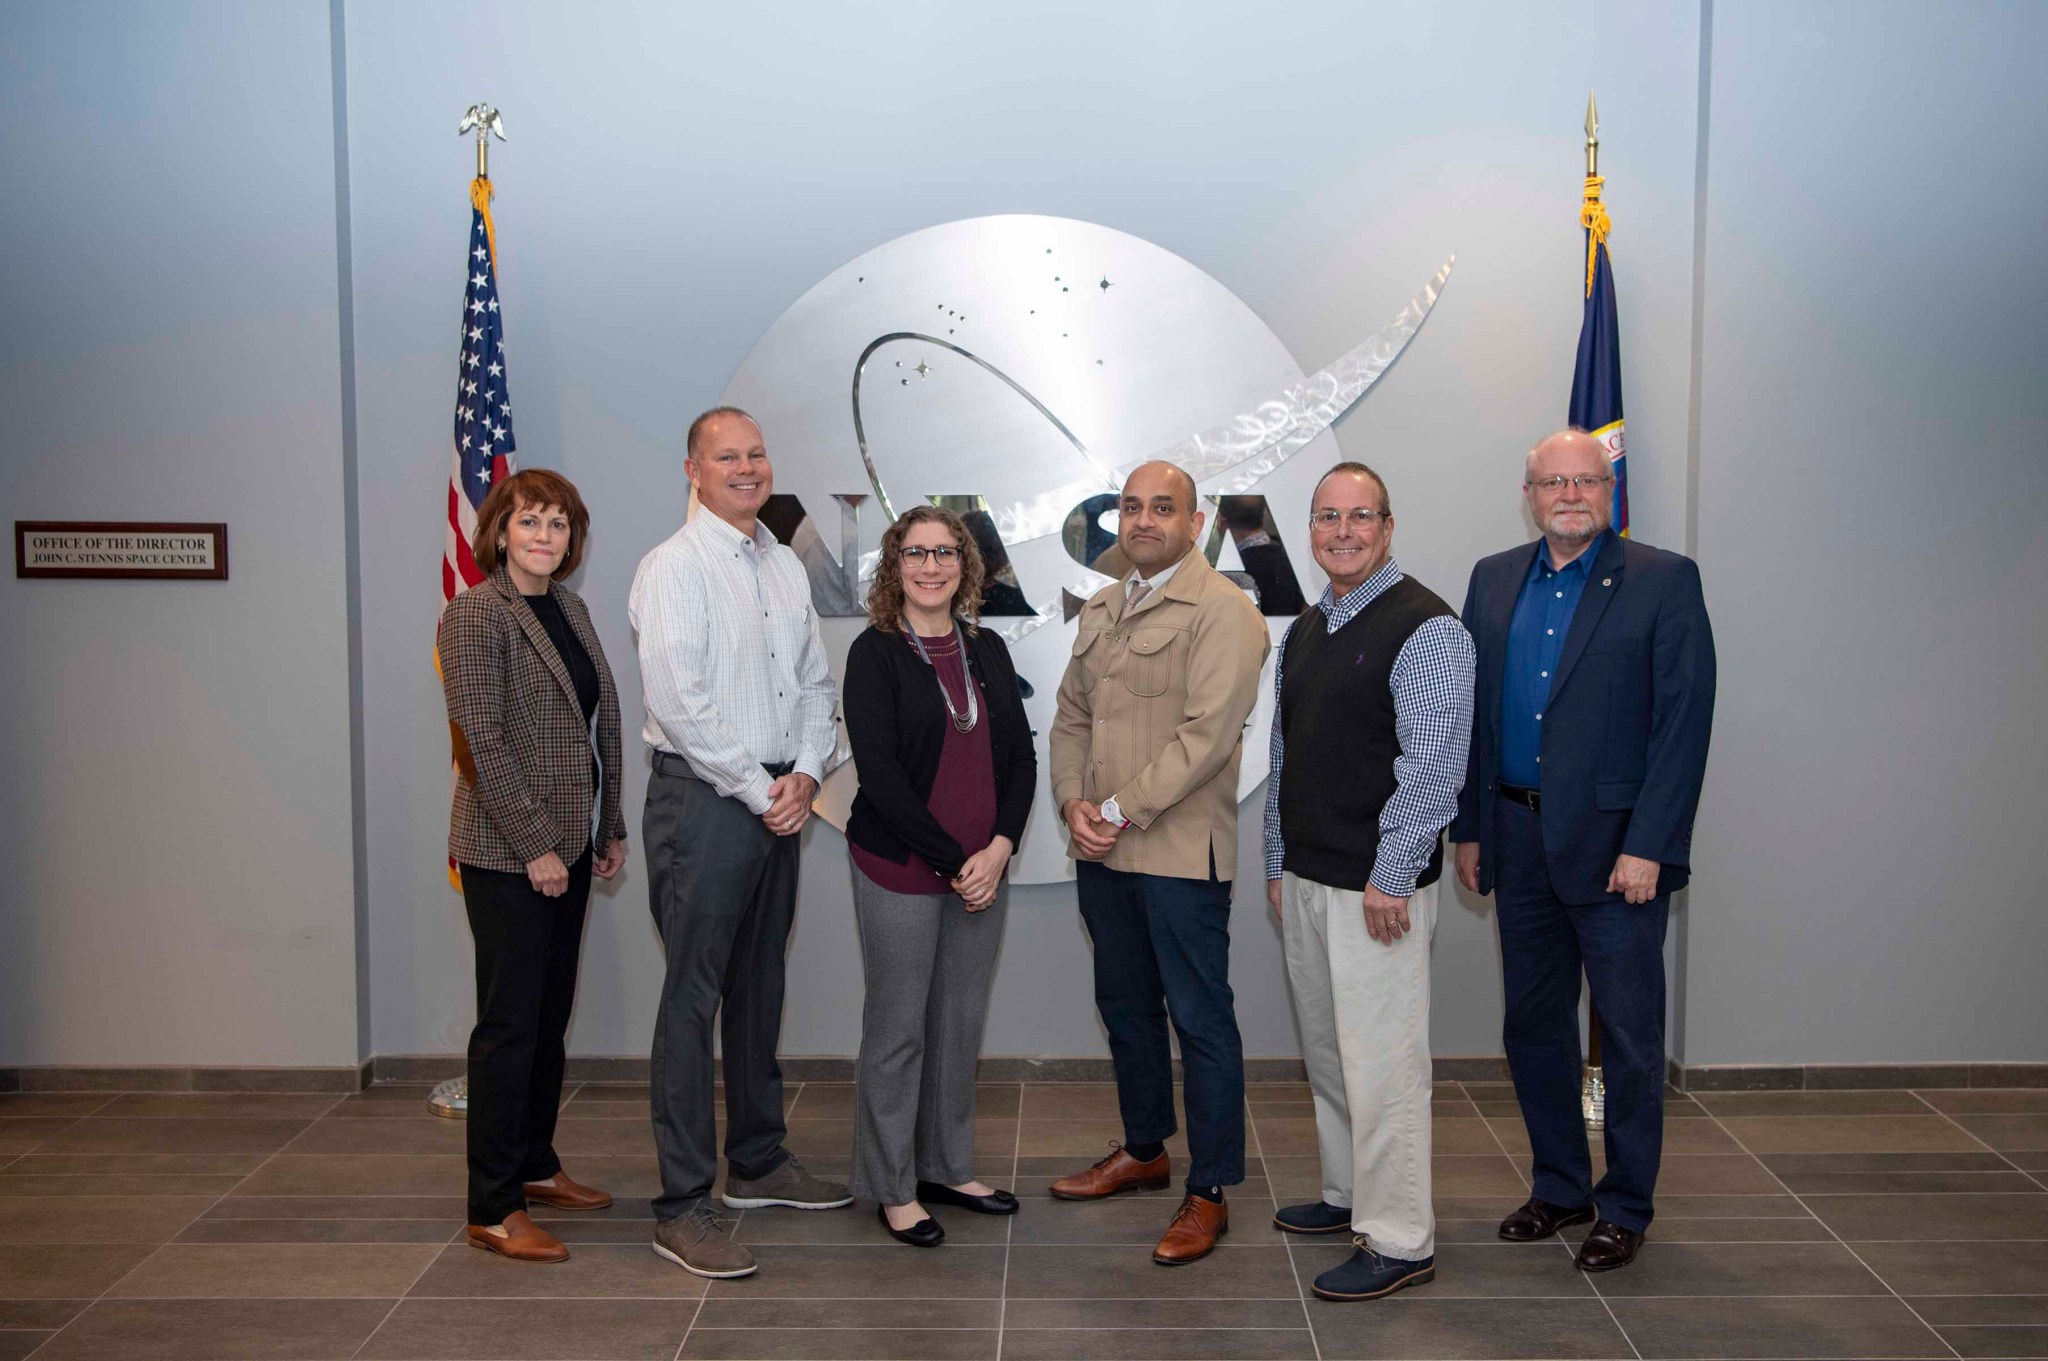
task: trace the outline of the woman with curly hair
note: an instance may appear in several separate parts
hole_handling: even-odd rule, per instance
[[[852,1176],[853,1194],[878,1202],[878,1215],[891,1237],[916,1246],[936,1246],[945,1236],[923,1201],[990,1214],[1014,1214],[1017,1200],[972,1178],[976,1066],[1007,899],[1006,868],[1027,820],[1036,784],[1036,755],[1016,673],[1003,640],[976,627],[984,582],[984,562],[960,516],[924,505],[905,513],[885,533],[867,607],[871,625],[852,643],[845,670],[842,707],[860,784],[846,827],[866,984]]]

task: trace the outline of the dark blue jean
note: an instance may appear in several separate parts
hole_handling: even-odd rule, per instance
[[[1500,855],[1495,889],[1505,992],[1504,1043],[1534,1157],[1533,1195],[1569,1208],[1596,1203],[1600,1217],[1640,1233],[1651,1223],[1663,1132],[1666,984],[1662,950],[1669,912],[1667,893],[1635,906],[1622,901],[1570,906],[1557,899],[1547,874],[1539,814],[1502,798],[1496,823]],[[1583,1060],[1577,1017],[1582,971],[1602,1025],[1606,1172],[1594,1186],[1580,1099]]]
[[[1242,1049],[1228,972],[1231,883],[1124,872],[1086,861],[1077,863],[1078,904],[1093,945],[1095,998],[1109,1038],[1126,1144],[1160,1143],[1176,1132],[1168,1016],[1181,1046],[1190,1155],[1188,1182],[1204,1186],[1232,1186],[1244,1180],[1244,1087]]]

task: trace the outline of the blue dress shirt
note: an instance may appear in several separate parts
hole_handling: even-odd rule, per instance
[[[1534,789],[1541,787],[1541,721],[1550,696],[1552,680],[1592,567],[1611,531],[1606,531],[1561,570],[1552,566],[1547,541],[1540,541],[1515,607],[1509,629],[1502,690],[1500,783]]]

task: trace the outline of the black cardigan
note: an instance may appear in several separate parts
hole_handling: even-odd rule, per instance
[[[884,634],[871,626],[857,637],[849,650],[843,681],[843,713],[859,781],[846,829],[850,842],[892,863],[905,863],[912,853],[949,880],[958,874],[968,854],[928,810],[927,803],[937,775],[949,719],[933,670],[899,633]],[[998,801],[994,832],[1018,844],[1028,819],[1037,781],[1036,752],[1016,674],[1005,643],[989,631],[966,637],[967,669],[979,687],[982,721],[988,725]]]

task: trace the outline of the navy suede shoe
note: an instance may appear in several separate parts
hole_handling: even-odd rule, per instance
[[[1319,1201],[1311,1204],[1295,1205],[1281,1208],[1274,1217],[1274,1225],[1285,1232],[1308,1235],[1326,1234],[1349,1231],[1352,1211],[1347,1207],[1334,1206],[1326,1202]]]
[[[1317,1277],[1310,1288],[1320,1298],[1344,1301],[1380,1298],[1410,1286],[1428,1283],[1434,1279],[1434,1256],[1413,1261],[1383,1257],[1372,1250],[1364,1237],[1354,1237],[1355,1251],[1351,1259]]]

